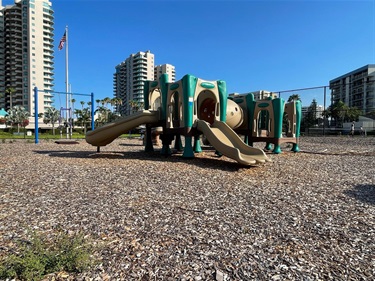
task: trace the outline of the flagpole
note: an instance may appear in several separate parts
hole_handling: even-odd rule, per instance
[[[66,76],[66,120],[67,124],[68,125],[70,115],[69,112],[69,102],[70,98],[69,89],[69,73],[68,66],[69,68],[68,61],[68,47],[69,43],[68,36],[68,26],[66,26],[65,31],[66,40],[65,43],[65,51],[66,59],[65,57]],[[67,139],[68,137],[69,139],[69,126],[66,127],[66,128]]]

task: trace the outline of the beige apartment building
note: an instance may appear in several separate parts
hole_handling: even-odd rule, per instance
[[[176,80],[175,74],[176,75],[174,66],[170,64],[165,64],[161,65],[155,66],[154,73],[154,80],[157,81],[163,73],[164,74],[168,74],[168,81],[169,83],[177,81]]]
[[[175,82],[175,70],[174,66],[169,64],[161,65],[155,67],[155,62],[154,55],[149,51],[145,52],[139,52],[135,54],[131,54],[127,59],[115,67],[115,72],[113,78],[114,96],[122,100],[122,105],[118,106],[118,110],[121,115],[130,115],[135,111],[140,110],[139,106],[143,108],[144,98],[144,84],[146,80],[154,80],[164,73],[168,73],[170,77],[170,82]]]
[[[45,0],[15,0],[13,5],[3,6],[0,0],[0,93],[6,93],[6,89],[13,88],[15,91],[12,95],[6,94],[0,99],[0,108],[7,110],[11,107],[18,105],[25,107],[32,117],[35,111],[33,87],[38,87],[39,90],[45,90],[39,95],[38,102],[38,112],[43,113],[45,109],[52,106],[53,98],[52,92],[54,84],[54,65],[53,61],[54,57],[54,14],[51,1]]]

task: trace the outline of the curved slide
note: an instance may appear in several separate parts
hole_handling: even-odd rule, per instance
[[[140,125],[150,123],[155,123],[159,121],[159,111],[153,111],[143,110],[145,111],[138,112],[129,116],[124,117],[112,123],[107,124],[94,130],[87,133],[86,136],[86,142],[94,146],[104,146],[110,143],[122,134]]]
[[[256,148],[251,147],[245,144],[242,140],[226,123],[220,121],[216,121],[211,125],[205,121],[201,120],[197,120],[197,129],[203,133],[207,138],[211,145],[217,150],[224,155],[235,160],[241,164],[246,165],[260,164],[261,163],[270,162],[270,159],[266,155],[263,150]]]

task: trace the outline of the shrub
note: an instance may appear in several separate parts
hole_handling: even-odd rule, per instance
[[[64,233],[59,233],[54,241],[48,241],[46,238],[34,233],[29,241],[25,241],[18,243],[18,247],[17,254],[12,254],[0,262],[0,279],[13,278],[17,278],[23,280],[40,280],[44,275],[59,271],[76,272],[81,272],[88,268],[92,263],[91,254],[92,249],[85,240],[82,234],[72,237]]]

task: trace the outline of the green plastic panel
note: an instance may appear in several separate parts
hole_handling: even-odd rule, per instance
[[[259,106],[257,107],[261,108],[265,108],[269,106],[269,103],[261,103],[257,105]]]
[[[297,100],[295,106],[296,104],[296,137],[298,138],[300,135],[300,128],[302,117],[302,106],[301,101]]]
[[[215,85],[213,83],[207,82],[203,82],[199,85],[202,87],[207,89],[211,89],[215,88]]]
[[[246,95],[247,112],[248,122],[248,128],[251,136],[253,129],[253,121],[255,109],[256,103],[254,96],[251,92],[250,94]]]
[[[159,79],[160,84],[161,96],[161,102],[162,106],[161,111],[161,116],[163,120],[166,120],[166,113],[167,103],[168,85],[168,74],[162,74]]]
[[[281,98],[276,98],[278,99],[273,99],[272,101],[274,116],[274,137],[277,138],[281,138],[282,136],[282,128],[283,116],[285,101]]]
[[[197,84],[197,78],[191,75],[187,74],[182,78],[183,90],[184,95],[183,96],[184,110],[183,115],[184,113],[184,126],[187,128],[191,128],[193,124],[193,120],[194,100],[194,95]]]
[[[170,85],[170,90],[174,90],[178,88],[179,87],[179,83],[174,83]]]
[[[150,92],[149,94],[150,85],[151,81],[145,81],[144,86],[144,109],[149,109],[149,96]]]
[[[227,103],[227,99],[228,95],[227,96],[226,82],[222,80],[218,80],[217,83],[219,96],[220,102],[220,121],[225,122],[226,120]]]

